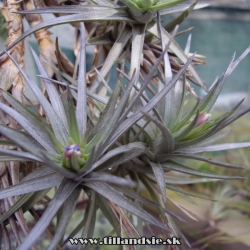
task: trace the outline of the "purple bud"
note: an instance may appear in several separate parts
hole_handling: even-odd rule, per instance
[[[69,158],[70,159],[73,153],[74,154],[77,156],[81,156],[82,155],[80,151],[80,146],[77,144],[72,144],[74,145],[67,146],[63,149],[64,151],[64,156],[65,158]]]

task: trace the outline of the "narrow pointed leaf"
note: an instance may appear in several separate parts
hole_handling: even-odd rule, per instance
[[[186,154],[181,154],[177,153],[173,154],[173,157],[176,158],[180,157],[181,158],[193,159],[210,163],[214,165],[220,166],[228,168],[237,169],[246,169],[245,167],[233,165],[233,164],[226,163],[217,161],[201,155],[195,154],[193,154],[189,152]]]
[[[63,179],[60,184],[56,193],[54,197],[49,204],[47,208],[40,219],[35,225],[20,247],[19,250],[25,250],[30,248],[38,239],[46,229],[49,225],[51,221],[52,220],[59,209],[66,200],[72,193],[78,185],[78,183],[67,179]]]
[[[36,157],[32,154],[24,152],[21,152],[16,150],[12,150],[4,149],[0,148],[0,155],[9,156],[15,157],[25,160],[32,161],[41,162],[41,159],[37,157]]]
[[[117,186],[116,189],[124,194],[125,194],[130,197],[135,199],[136,200],[147,205],[151,207],[153,207],[159,210],[160,210],[159,206],[155,203],[148,199],[134,192],[130,189],[124,188],[126,187]],[[178,215],[171,211],[163,207],[164,208],[162,208],[164,212],[172,216],[180,221],[184,223],[188,223]]]
[[[18,184],[9,187],[4,189],[0,190],[0,199],[20,195],[45,189],[55,187],[59,185],[63,177],[59,175],[54,173],[54,174],[42,176],[38,178],[34,178]]]
[[[146,25],[144,24],[141,25],[133,25],[132,28],[132,44],[131,58],[130,65],[131,63],[130,70],[130,77],[132,77],[134,71],[138,71],[140,70],[140,66],[143,59],[143,52],[142,54],[143,48],[145,33],[145,31]]]
[[[75,207],[77,203],[81,190],[80,188],[76,188],[64,203],[62,211],[55,235],[54,235],[53,239],[48,248],[48,250],[52,250],[56,248],[59,242],[63,237],[67,227],[74,212]]]
[[[43,77],[43,81],[45,85],[47,93],[48,93],[49,99],[51,103],[53,108],[57,114],[59,118],[62,122],[63,126],[67,129],[68,129],[68,123],[64,108],[60,97],[56,88],[54,84],[51,81],[44,79],[49,77],[41,62],[36,54],[32,48],[30,47],[32,54],[40,73],[44,78]]]
[[[171,45],[170,43],[170,48],[181,60],[184,64],[186,64],[188,60],[188,59],[184,52],[177,43],[178,42],[172,41]],[[198,74],[192,65],[190,64],[188,68],[195,78],[196,80],[198,85],[202,87],[206,90],[207,89],[203,81]],[[153,26],[148,29],[148,31],[155,35],[155,36],[159,38],[160,36],[157,28],[157,24],[155,23]],[[171,40],[171,35],[165,30],[163,30],[163,40],[164,38],[167,42],[170,38]]]
[[[2,103],[0,103],[0,109],[7,113],[9,115],[14,119],[24,128],[28,131],[31,136],[47,150],[54,153],[55,151],[54,147],[51,146],[51,142],[50,139],[46,138],[43,133],[39,130],[38,130],[36,126],[13,109]],[[35,155],[39,156],[38,149],[40,148],[35,147],[34,149],[34,144],[24,144],[20,136],[16,137],[17,133],[12,133],[10,130],[3,126],[1,126],[0,129],[1,133],[7,138],[13,141],[22,148],[34,154]],[[25,141],[27,142],[27,138]]]
[[[162,198],[164,203],[166,203],[166,187],[165,178],[165,174],[163,170],[161,165],[158,163],[156,163],[148,161],[149,165],[152,167],[154,174],[156,180],[158,185],[161,192]]]
[[[110,200],[117,205],[131,213],[154,225],[155,225],[162,229],[166,231],[171,232],[169,229],[157,220],[151,215],[146,212],[146,211],[132,203],[129,199],[122,195],[113,188],[105,183],[96,182],[94,183],[89,183],[83,184],[89,187],[105,197]]]
[[[237,176],[233,176],[219,175],[206,172],[194,169],[183,164],[172,161],[171,162],[165,163],[161,163],[163,169],[170,171],[168,170],[173,170],[179,172],[187,174],[200,176],[209,178],[224,179],[232,180],[239,179],[244,179],[244,177]]]
[[[148,112],[156,106],[159,102],[169,91],[179,79],[186,69],[191,62],[193,57],[191,57],[187,62],[180,70],[178,73],[168,85],[163,88],[161,92],[157,94],[151,99],[149,103],[144,106],[122,123],[121,123],[119,127],[115,133],[112,138],[112,142],[116,140],[126,131],[137,121],[143,116],[142,112],[148,113],[146,112]]]
[[[174,134],[173,135],[176,142],[180,141],[188,135],[190,131],[194,128],[197,123],[199,116],[199,110],[197,110],[197,112],[194,118],[190,124],[185,127],[184,126],[181,130]]]
[[[164,150],[164,152],[169,152],[169,153],[173,151],[175,146],[175,142],[174,138],[169,130],[166,126],[156,119],[150,115],[144,112],[142,113],[149,118],[149,119],[155,123],[160,130],[162,134],[161,141],[159,145],[160,148],[156,148],[157,153],[158,153]],[[164,149],[162,148],[163,146],[164,144]]]
[[[76,116],[78,127],[80,134],[80,138],[82,139],[85,134],[87,125],[87,96],[86,91],[87,93],[86,73],[86,55],[85,48],[86,50],[85,33],[85,27],[83,23],[81,23],[80,28],[81,37],[80,60],[79,66],[78,83],[77,97],[76,112]]]
[[[172,21],[170,22],[164,27],[167,31],[167,32],[171,32],[176,26],[177,25],[181,24],[190,13],[191,13],[195,6],[198,2],[198,0],[197,0],[184,11],[177,17]]]
[[[86,212],[84,216],[84,227],[83,231],[81,235],[82,238],[93,238],[93,234],[95,226],[96,214],[96,208],[97,210],[96,203],[96,195],[95,191],[91,191],[91,195],[90,200],[87,207]],[[81,250],[81,248],[77,248],[80,250]]]
[[[7,53],[10,58],[19,70],[22,75],[25,79],[28,84],[44,109],[46,113],[54,131],[55,135],[60,142],[65,145],[69,144],[68,143],[68,138],[67,136],[68,134],[58,116],[47,99],[43,94],[36,84],[35,85],[32,81],[18,64],[11,56]]]
[[[40,130],[46,135],[48,131],[52,131],[50,126],[40,117],[33,112],[31,111],[24,105],[15,98],[9,93],[4,91],[1,91],[1,94],[5,99],[12,107],[14,110],[18,112],[22,115],[28,120],[36,126]]]
[[[217,182],[221,180],[217,179],[203,178],[189,178],[185,177],[181,178],[176,177],[166,176],[165,178],[166,184],[183,185],[191,184],[202,183],[213,182]]]
[[[100,74],[101,74],[104,79],[108,73],[111,69],[117,59],[120,55],[123,49],[131,36],[131,29],[126,25],[109,52],[108,56],[106,58],[102,68],[101,67]],[[101,81],[102,80],[98,77],[95,81],[91,86],[90,88],[90,92],[94,92],[94,91],[97,87]]]
[[[120,84],[117,84],[114,89],[112,94],[105,108],[105,109],[99,119],[98,122],[92,131],[88,139],[91,139],[103,130],[105,126],[114,114],[115,108],[119,94],[120,94],[121,86]]]
[[[194,154],[206,152],[211,152],[227,150],[236,149],[241,148],[250,147],[250,142],[246,142],[244,143],[230,143],[220,144],[208,146],[199,147],[191,146],[187,148],[175,151],[175,152],[180,153],[192,153]]]
[[[80,171],[85,173],[80,175],[80,177],[82,177],[94,170],[100,166],[108,162],[108,165],[112,166],[112,164],[111,162],[122,164],[129,160],[131,160],[131,156],[135,155],[138,156],[144,153],[146,149],[146,147],[143,143],[138,142],[132,143],[125,145],[119,147],[109,151],[106,154],[93,164],[91,165],[90,169],[88,169],[86,168],[87,171]],[[127,155],[129,156],[128,159],[125,157],[123,156]],[[119,158],[118,156],[119,154]]]
[[[135,183],[132,181],[124,178],[109,174],[103,173],[98,173],[92,172],[85,177],[81,179],[80,180],[85,183],[89,182],[93,182],[97,181],[102,182],[113,184],[121,185],[124,186],[135,187]]]
[[[81,14],[75,14],[54,18],[51,20],[46,21],[31,28],[25,32],[10,45],[6,48],[7,52],[22,40],[35,32],[41,29],[57,25],[71,23],[76,23],[84,21],[88,22],[101,20],[102,21],[114,20],[127,22],[132,23],[137,23],[135,20],[131,19],[127,13],[124,10],[111,8],[100,8],[95,11],[91,8],[91,12],[85,5],[82,9],[79,4],[77,7],[77,12]],[[48,9],[42,11],[39,9],[35,9],[31,11],[20,11],[19,13],[23,14],[34,13],[75,13],[75,7],[73,11],[67,8],[71,6],[67,6],[66,12],[53,10],[52,11],[52,7],[46,8]],[[0,57],[6,53],[4,52],[0,52]]]
[[[34,139],[28,134],[19,130],[13,129],[13,128],[1,125],[0,126],[0,130],[4,135],[4,131],[5,131],[10,134],[22,143],[24,144],[28,144],[31,147],[44,150],[44,148]],[[1,145],[5,145],[1,143],[3,142],[4,143],[5,141],[6,145],[10,145],[14,143],[16,143],[11,140],[4,140],[0,142]],[[11,144],[8,143],[11,142]]]

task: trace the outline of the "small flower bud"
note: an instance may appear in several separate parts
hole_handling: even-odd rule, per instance
[[[211,114],[204,113],[206,114],[200,114],[199,116],[196,124],[195,127],[197,127],[205,123],[209,123],[210,121]]]

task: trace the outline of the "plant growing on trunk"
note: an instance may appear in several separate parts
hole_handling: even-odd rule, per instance
[[[79,201],[84,198],[87,205],[83,218],[69,236],[74,237],[81,231],[81,238],[92,238],[94,233],[96,214],[99,209],[113,227],[112,235],[132,238],[142,236],[147,224],[156,226],[162,230],[164,237],[178,236],[189,246],[188,242],[177,226],[173,218],[185,223],[184,214],[194,219],[193,215],[166,196],[166,188],[189,196],[179,188],[178,183],[195,183],[213,181],[220,179],[241,179],[241,176],[228,176],[202,171],[184,164],[181,159],[192,159],[227,168],[242,169],[242,167],[217,161],[206,157],[200,153],[248,147],[250,142],[236,143],[214,144],[229,132],[221,131],[250,110],[250,108],[234,114],[243,100],[231,110],[218,117],[214,117],[211,110],[218,97],[226,79],[250,51],[250,46],[236,61],[234,55],[225,72],[212,86],[190,111],[185,111],[185,103],[190,97],[186,95],[187,81],[195,79],[197,84],[207,89],[194,69],[195,55],[187,56],[173,39],[177,30],[171,36],[162,26],[160,16],[166,13],[164,9],[158,12],[163,7],[174,6],[172,11],[183,7],[177,3],[184,1],[122,1],[126,6],[117,6],[115,1],[93,0],[84,5],[39,9],[26,12],[31,14],[52,12],[62,14],[70,13],[71,15],[58,17],[54,20],[45,22],[27,31],[5,50],[10,49],[25,37],[40,29],[61,23],[86,21],[98,21],[98,28],[107,22],[118,37],[114,43],[107,35],[113,33],[108,30],[97,37],[85,36],[85,27],[81,23],[80,34],[80,48],[78,77],[77,82],[51,64],[52,69],[61,74],[63,81],[57,81],[50,78],[41,61],[32,50],[33,56],[46,89],[46,95],[39,89],[7,51],[3,52],[15,65],[34,93],[44,113],[33,112],[4,89],[0,91],[6,103],[0,103],[0,110],[15,120],[16,128],[0,125],[0,132],[5,138],[0,141],[0,145],[10,147],[0,149],[0,161],[22,163],[19,174],[24,176],[20,183],[1,189],[0,198],[13,203],[0,217],[0,221],[5,237],[3,242],[8,248],[7,225],[10,224],[19,245],[19,249],[27,249],[35,245],[41,235],[46,231],[51,240],[49,249],[63,248],[68,241],[66,230]],[[96,78],[89,89],[87,88],[86,57],[86,42],[102,45],[104,40],[111,44],[110,52],[106,56],[100,71],[96,70]],[[16,215],[20,208],[23,214],[29,211],[37,221],[31,231],[27,232],[27,224]],[[114,89],[110,89],[108,75],[116,61],[119,66],[117,70],[117,79]],[[12,223],[11,218],[14,213],[26,236],[22,243]],[[159,214],[157,219],[147,212],[144,205],[156,208]],[[42,217],[37,214],[36,207],[40,202],[46,207]],[[175,56],[182,61],[175,70],[171,61]],[[148,60],[152,56],[150,67],[141,57],[142,51]],[[186,14],[195,6],[193,5],[177,19],[180,23]],[[185,178],[175,176],[177,172],[188,174]],[[105,88],[104,96],[94,91]],[[146,189],[150,199],[139,192]],[[174,204],[174,210],[168,210],[168,203]],[[130,69],[126,68],[126,61],[130,61]],[[51,221],[57,217],[56,227]],[[25,171],[29,166],[33,171]],[[15,201],[14,196],[22,196]],[[136,224],[132,215],[137,217]],[[47,196],[55,188],[55,192]],[[128,85],[125,89],[124,80]]]

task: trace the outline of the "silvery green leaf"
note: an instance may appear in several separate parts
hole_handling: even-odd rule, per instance
[[[143,149],[136,149],[125,153],[120,154],[119,157],[110,158],[112,159],[106,161],[101,165],[98,168],[99,171],[104,170],[106,170],[110,168],[116,167],[122,164],[125,164],[126,168],[130,169],[129,168],[129,167],[131,164],[130,160],[136,159],[136,157],[138,157],[144,154],[145,152],[145,150]],[[131,170],[135,171],[137,170],[132,168]],[[145,167],[144,170],[145,172]]]
[[[159,1],[154,1],[154,5],[153,3],[150,7],[147,8],[150,10],[154,11],[158,11],[162,9],[168,8],[172,6],[175,6],[181,3],[186,0],[184,0],[158,0]]]
[[[142,15],[143,11],[141,8],[139,8],[135,1],[127,0],[119,0],[123,3],[131,10],[134,15],[139,17],[140,16]]]
[[[12,57],[6,52],[9,57],[13,62],[29,85],[31,89],[39,101],[45,112],[50,122],[56,137],[62,144],[67,145],[68,143],[68,134],[66,130],[58,116],[54,110],[51,105],[38,87],[27,75],[24,71]]]
[[[111,141],[111,139],[114,133],[124,117],[126,116],[126,112],[130,112],[129,111],[130,106],[124,111],[126,105],[128,101],[130,92],[133,86],[134,82],[137,78],[137,76],[139,73],[140,72],[135,72],[131,80],[131,82],[124,94],[122,98],[117,106],[113,115],[109,121],[104,130],[102,131],[103,133],[102,139],[103,143],[102,147],[100,147],[98,153],[101,154],[107,150],[114,142],[115,141]],[[120,85],[122,84],[121,81],[119,81],[116,83]]]
[[[75,207],[77,203],[81,190],[80,188],[76,188],[64,203],[63,206],[62,211],[57,227],[57,229],[54,236],[52,241],[50,243],[48,250],[52,250],[56,248],[59,242],[63,237],[67,228],[71,218],[74,212]]]
[[[222,133],[222,132],[216,135],[212,136],[205,140],[204,140],[201,142],[194,144],[192,144],[198,147],[199,146],[204,146],[211,145],[224,137],[229,134],[232,130],[233,129],[229,130],[228,130]]]
[[[63,126],[68,130],[68,123],[64,108],[60,97],[57,90],[56,89],[55,85],[50,81],[43,78],[43,82],[45,85],[47,93],[48,93],[49,99],[51,103],[53,108],[57,114],[59,118],[62,122]],[[40,60],[32,48],[30,47],[31,52],[41,75],[48,78],[48,75],[42,64]]]
[[[23,144],[27,144],[31,147],[43,150],[45,149],[33,138],[28,134],[19,130],[13,129],[13,128],[1,125],[0,126],[0,131],[3,131],[3,132],[0,133],[5,133],[4,131],[5,131],[9,134],[10,134],[18,140]],[[12,140],[1,140],[0,143],[2,145],[18,145]]]
[[[197,110],[196,114],[193,120],[187,125],[181,129],[177,132],[173,134],[173,136],[176,142],[181,141],[185,136],[189,134],[190,131],[194,128],[197,123],[200,112],[199,114],[199,110]]]
[[[98,135],[96,134],[101,134],[105,126],[109,121],[113,115],[115,110],[116,105],[119,94],[120,94],[121,86],[120,84],[117,84],[108,102],[97,123],[91,132],[89,138],[88,136],[88,140],[90,140],[90,142],[94,139],[92,138]],[[95,144],[99,141],[97,141],[93,143]]]
[[[170,45],[170,50],[172,50],[181,60],[185,65],[188,61],[188,59],[184,52],[177,43],[174,39]],[[198,74],[192,65],[190,64],[188,68],[196,80],[198,85],[201,86],[204,90],[208,90],[207,89],[203,81]],[[148,29],[148,31],[157,37],[160,38],[160,35],[157,28],[157,24],[155,23],[153,26]],[[170,38],[171,40],[171,35],[165,30],[163,30],[163,39],[166,39],[164,40],[169,41]]]
[[[116,186],[116,188],[119,192],[120,191],[127,196],[139,201],[140,202],[145,204],[149,206],[157,209],[160,210],[159,206],[155,203],[148,199],[134,192],[130,189],[124,187],[118,186]],[[171,211],[163,207],[163,211],[173,217],[184,223],[187,223],[187,221],[186,221],[178,215]]]
[[[101,6],[113,7],[113,8],[118,6],[114,3],[108,0],[92,0],[92,1]]]
[[[118,8],[114,9],[113,7],[104,6],[88,5],[77,5],[57,6],[53,6],[45,7],[37,9],[28,10],[20,11],[17,13],[24,14],[37,14],[35,13],[42,14],[50,13],[59,14],[65,14],[88,13],[92,11],[93,16],[94,15],[97,15],[97,13],[101,14],[99,13],[111,12],[108,14],[124,13],[124,10]]]
[[[69,132],[70,136],[74,141],[76,143],[80,144],[81,140],[80,136],[79,129],[76,117],[76,112],[74,103],[72,93],[71,95],[71,90],[70,92],[68,88],[68,95],[67,108],[69,127]]]
[[[46,189],[34,192],[30,198],[22,205],[22,209],[23,213],[24,213],[30,209],[34,207],[33,206],[43,198],[51,189],[52,188],[47,188],[49,189]]]
[[[28,161],[32,161],[41,162],[41,159],[37,157],[36,157],[32,154],[24,152],[22,152],[15,150],[4,149],[0,148],[0,155],[3,154],[5,156],[9,156],[16,157],[20,159]],[[0,157],[1,161],[3,161],[4,157],[3,159],[1,155]],[[13,162],[13,159],[12,160]]]
[[[179,158],[194,159],[200,161],[202,161],[210,163],[214,165],[220,166],[228,168],[237,169],[246,169],[245,167],[239,166],[232,164],[221,162],[217,161],[201,155],[193,153],[193,154],[189,152],[185,154],[175,153],[173,154],[173,158],[176,158],[181,157]]]
[[[148,161],[149,165],[151,166],[154,173],[155,178],[159,187],[162,197],[164,203],[166,203],[166,187],[165,178],[165,174],[160,163],[156,163]]]
[[[63,177],[55,173],[54,174],[46,175],[23,182],[20,183],[1,190],[0,191],[0,199],[20,195],[45,189],[54,187],[59,185]]]
[[[93,146],[99,144],[105,140],[105,137],[108,137],[109,133],[113,128],[114,124],[118,118],[117,115],[116,116],[114,115],[115,109],[115,105],[116,103],[121,90],[121,84],[122,83],[118,82],[114,90],[108,103],[107,109],[105,113],[103,119],[102,117],[101,120],[102,121],[106,119],[105,116],[108,116],[109,120],[109,123],[107,120],[105,125],[100,122],[97,123],[97,128],[92,131],[95,131],[91,135],[95,134],[95,136],[88,142],[85,150],[87,151],[85,152],[90,152]],[[111,112],[113,111],[113,116],[111,116]],[[116,110],[116,112],[117,114],[118,107]],[[101,129],[98,128],[102,127],[101,128]]]
[[[76,117],[79,131],[81,140],[84,136],[86,131],[87,125],[87,96],[86,91],[87,93],[86,72],[86,55],[85,48],[86,50],[85,33],[85,27],[83,23],[81,23],[80,26],[81,39],[80,40],[81,45],[80,50],[80,57],[79,68],[78,81],[77,96],[76,113]]]
[[[180,193],[184,196],[186,197],[184,198],[190,199],[186,196],[191,196],[202,199],[206,200],[215,201],[215,200],[205,196],[201,196],[193,193],[187,192],[183,190],[177,186],[176,185],[166,184],[166,188],[173,191]]]
[[[111,69],[117,59],[120,55],[123,49],[127,43],[131,36],[131,29],[125,25],[125,26],[114,44],[109,52],[109,53],[104,62],[103,66],[100,71],[100,75],[101,74],[104,79],[105,77]],[[94,92],[94,91],[97,87],[101,81],[101,80],[98,76],[97,78],[91,86],[90,88],[90,92]]]
[[[248,108],[246,109],[241,112],[240,112],[232,117],[228,119],[224,122],[219,124],[215,130],[215,134],[216,133],[229,125],[233,122],[241,117],[250,111],[250,108]]]
[[[143,52],[142,54],[143,48],[145,33],[146,24],[142,24],[140,25],[133,25],[132,28],[132,42],[131,46],[132,52],[131,50],[130,73],[130,77],[132,77],[134,71],[139,71],[141,63],[143,60]]]
[[[102,182],[113,184],[115,184],[124,186],[135,187],[135,182],[134,182],[131,180],[109,174],[105,173],[91,172],[83,178],[79,180],[85,183],[89,182],[93,182],[97,181]]]
[[[179,149],[188,147],[194,145],[198,145],[198,143],[202,142],[207,139],[208,139],[222,129],[223,128],[221,128],[227,119],[227,117],[225,117],[220,120],[211,128],[208,129],[208,131],[204,131],[200,136],[193,139],[185,140],[187,141],[176,142],[175,150]]]
[[[96,169],[100,166],[107,165],[111,168],[113,164],[112,163],[118,164],[122,164],[131,159],[132,156],[136,155],[137,157],[145,152],[146,148],[146,147],[143,143],[137,142],[133,142],[135,143],[130,143],[126,145],[124,145],[109,151],[104,156],[99,159],[94,163],[93,163],[89,169],[84,167],[80,172],[84,173],[77,177],[79,178],[84,176],[92,171]]]
[[[96,100],[104,104],[107,104],[108,102],[107,98],[101,96],[97,94],[87,91],[87,95],[95,100]],[[72,85],[72,84],[70,85],[66,83],[59,81],[46,77],[39,75],[37,75],[37,76],[50,81],[66,87],[69,85],[69,88],[72,89],[77,90],[77,87]]]
[[[46,229],[49,225],[51,221],[59,209],[66,200],[72,193],[79,184],[76,182],[66,179],[61,179],[59,183],[60,185],[57,190],[54,197],[53,198],[50,202],[48,206],[40,219],[35,225],[23,242],[21,246],[20,245],[19,250],[25,250],[30,248],[38,239]]]
[[[83,4],[81,8],[78,4],[77,9],[77,13],[81,14],[75,14],[54,18],[51,20],[46,21],[31,28],[25,32],[10,45],[6,49],[7,51],[14,47],[15,45],[28,36],[41,29],[57,25],[68,23],[72,23],[86,21],[86,22],[95,21],[101,20],[102,21],[106,20],[121,21],[132,23],[138,23],[130,18],[126,11],[118,8],[114,9],[114,8],[103,8],[98,7],[95,11],[91,6],[91,9],[87,8]],[[70,9],[67,5],[67,11],[62,11],[52,10],[53,7],[50,7],[41,11],[40,9],[35,9],[31,11],[23,11],[17,12],[21,14],[44,13],[76,13],[75,7]],[[5,52],[0,52],[1,57]]]
[[[193,115],[195,115],[195,112],[196,114],[199,106],[199,102],[200,103],[198,100],[197,102],[190,112],[185,115],[185,117],[184,117],[177,123],[176,124],[173,130],[175,132],[179,131],[182,127],[186,125]]]
[[[42,177],[42,176],[55,174],[55,171],[52,170],[48,167],[43,166],[41,167],[40,167],[36,169],[24,177],[21,181],[22,182],[26,181],[27,180],[33,180],[31,179]]]
[[[177,162],[171,161],[172,162],[162,163],[161,164],[163,168],[163,169],[167,171],[172,170],[183,173],[187,174],[200,176],[209,178],[226,179],[231,180],[240,179],[244,179],[244,177],[236,176],[231,176],[214,174],[206,172],[200,170],[194,169],[183,164]]]
[[[166,152],[170,152],[169,153],[173,151],[175,146],[175,141],[173,136],[167,127],[159,121],[150,115],[146,113],[143,112],[145,116],[147,116],[150,120],[154,122],[160,130],[162,134],[161,138],[160,136],[160,140],[155,146],[155,154],[161,153],[162,151]]]
[[[191,184],[202,183],[212,182],[216,182],[220,181],[219,179],[203,178],[192,178],[182,177],[184,178],[169,176],[165,176],[165,178],[166,184],[183,185]]]
[[[109,204],[107,204],[106,200],[103,196],[96,193],[96,201],[99,208],[105,217],[114,228],[119,224],[118,220],[114,213],[113,212],[110,208]],[[116,231],[118,231],[117,233],[119,236],[119,230]]]
[[[225,72],[212,87],[209,91],[208,95],[202,101],[200,105],[200,110],[203,111],[209,112],[213,106],[216,101],[227,78],[233,71],[242,60],[247,56],[250,51],[250,46],[249,46],[238,59],[234,61],[235,56],[235,52]]]
[[[186,148],[185,148],[175,151],[177,153],[183,153],[185,154],[190,153],[194,154],[206,152],[211,152],[227,150],[236,149],[241,148],[250,147],[250,142],[247,142],[243,143],[229,143],[213,145],[203,146],[199,147],[195,146],[190,146]]]
[[[13,109],[2,103],[0,103],[0,109],[7,113],[14,119],[24,128],[28,131],[31,136],[47,150],[54,153],[55,151],[54,147],[51,146],[51,142],[47,135],[44,135],[43,131],[38,130],[36,126]],[[24,139],[23,137],[18,136],[16,137],[17,133],[13,133],[7,128],[1,125],[0,129],[1,133],[9,139],[13,141],[22,148],[37,156],[39,156],[39,152],[37,151],[41,148],[34,147],[34,144],[24,144],[21,138]],[[28,136],[27,138],[25,141],[28,141]]]
[[[8,115],[12,116],[12,118],[16,120],[23,128],[28,129],[26,130],[34,139],[32,144],[32,139],[28,139],[30,138],[29,134],[26,139],[25,139],[23,135],[20,139],[25,141],[24,146],[25,146],[27,142],[29,146],[28,140],[30,143],[30,145],[35,146],[34,143],[42,146],[44,148],[48,151],[54,153],[56,153],[56,151],[50,138],[49,139],[48,131],[50,131],[50,127],[41,119],[29,110],[21,103],[17,100],[11,95],[6,92],[2,92],[2,94],[6,100],[14,108],[12,109],[4,105],[1,105],[0,109],[2,106],[8,113]],[[12,132],[18,138],[22,135],[18,136],[17,134],[22,132],[11,130],[11,134]],[[7,130],[6,126],[4,129]]]
[[[171,32],[176,26],[177,25],[181,24],[190,13],[191,13],[198,1],[199,0],[197,0],[192,4],[179,15],[165,26],[164,28],[169,32]],[[158,13],[162,14],[161,11]],[[186,51],[185,52],[187,55]]]
[[[0,140],[0,145],[9,146],[16,146],[15,142],[14,142],[10,140],[7,140],[3,139],[5,140]]]
[[[84,219],[84,227],[81,236],[81,238],[93,238],[94,228],[95,230],[96,214],[97,207],[96,204],[96,192],[92,190],[91,191],[91,195],[85,212]],[[78,250],[82,250],[81,245],[79,245],[77,249]],[[89,246],[87,246],[83,248],[85,249],[89,249]]]
[[[187,10],[193,2],[192,0],[188,0],[184,2],[174,6],[160,10],[160,15],[165,15],[174,13],[179,12],[181,12]],[[210,1],[204,1],[206,2],[197,3],[195,7],[194,6],[195,11],[197,9],[204,8],[210,5]]]
[[[156,106],[159,102],[169,91],[179,79],[193,59],[194,54],[180,70],[169,84],[165,86],[164,87],[161,92],[156,94],[150,101],[150,102],[141,108],[135,113],[122,123],[120,124],[113,136],[111,140],[111,143],[115,141],[136,122],[143,116],[143,112],[147,113],[148,112]],[[166,51],[165,50],[162,54],[162,56],[163,56]],[[152,69],[151,73],[154,70]]]
[[[151,215],[141,208],[137,206],[127,198],[113,188],[107,184],[99,182],[95,182],[93,183],[89,183],[83,184],[94,190],[114,203],[120,207],[131,213],[156,226],[164,230],[164,231],[171,232],[168,228],[156,219]]]
[[[160,115],[163,117],[164,124],[171,130],[173,125],[174,125],[176,116],[176,105],[172,104],[175,103],[175,97],[174,88],[172,88],[158,105],[159,105],[159,109],[163,111],[163,114]],[[171,67],[168,53],[164,53],[164,67],[165,85],[168,85],[170,81],[171,81],[173,77],[172,73],[172,69]],[[167,47],[171,46],[170,45],[170,41],[171,43],[178,29],[178,25],[175,29],[172,35],[172,40],[170,39],[167,44],[164,38],[163,40],[163,27],[162,27],[159,13],[157,13],[157,23],[161,40],[161,42],[163,50]]]

